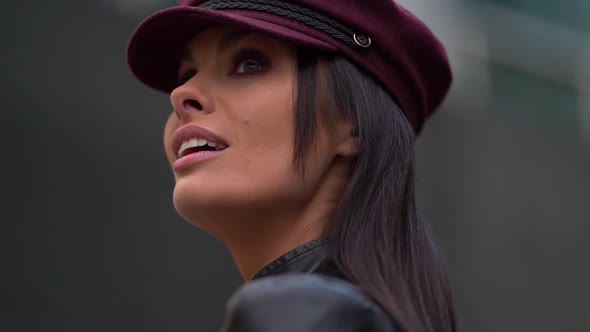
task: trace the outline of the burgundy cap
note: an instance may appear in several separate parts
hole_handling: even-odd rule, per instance
[[[439,105],[447,94],[452,78],[450,66],[443,46],[426,25],[411,13],[391,0],[180,0],[178,6],[162,10],[145,19],[137,28],[131,37],[128,48],[128,63],[135,76],[145,84],[157,90],[169,93],[177,86],[177,70],[186,44],[202,29],[210,26],[230,23],[314,49],[342,53],[378,80],[401,108],[418,134],[425,121]]]

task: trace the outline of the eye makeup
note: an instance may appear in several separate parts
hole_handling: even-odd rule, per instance
[[[272,62],[269,56],[268,56],[262,51],[256,48],[246,47],[238,50],[232,58],[228,75],[247,76],[265,73],[270,70]],[[191,79],[198,71],[193,68],[188,68],[185,70],[179,70],[179,74],[177,80],[177,86],[181,86]]]
[[[242,48],[236,52],[233,58],[233,68],[229,75],[251,75],[258,74],[266,72],[270,69],[271,65],[271,61],[269,57],[264,54],[264,52],[254,48]]]

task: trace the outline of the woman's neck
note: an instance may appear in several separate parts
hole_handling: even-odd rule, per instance
[[[290,251],[304,244],[322,237],[322,230],[313,225],[308,228],[304,227],[300,228],[293,228],[289,231],[272,232],[274,234],[262,234],[253,229],[243,231],[240,236],[242,239],[238,241],[224,241],[232,254],[235,262],[243,278],[246,283],[250,282],[256,273],[275,260]]]
[[[228,211],[226,216],[216,215],[218,219],[209,224],[215,227],[207,229],[228,247],[244,280],[247,284],[256,273],[270,263],[286,253],[304,244],[320,238],[324,235],[324,231],[332,213],[339,203],[343,193],[349,181],[346,165],[332,165],[331,169],[325,175],[312,198],[301,206],[268,208],[263,211]]]

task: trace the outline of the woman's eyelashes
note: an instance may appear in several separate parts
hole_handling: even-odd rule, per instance
[[[255,49],[242,49],[233,57],[230,70],[229,75],[252,75],[266,72],[270,68],[271,64],[270,58],[260,51]],[[192,68],[180,72],[177,81],[177,86],[182,86],[196,75],[198,71]]]
[[[236,53],[233,59],[233,68],[229,75],[252,75],[266,72],[269,68],[271,63],[269,58],[260,51],[255,49],[242,49]]]

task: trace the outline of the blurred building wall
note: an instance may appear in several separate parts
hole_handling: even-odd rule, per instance
[[[590,164],[588,132],[590,108],[590,72],[587,64],[590,53],[590,3],[586,1],[449,1],[414,0],[401,2],[426,21],[440,35],[448,49],[455,72],[455,82],[450,95],[440,113],[435,116],[419,142],[420,170],[419,182],[426,215],[439,235],[442,249],[447,254],[456,292],[463,328],[467,331],[581,331],[590,328],[585,319],[590,312],[590,306],[584,303],[590,292],[585,284],[590,276],[590,252],[586,239],[589,229]]]

